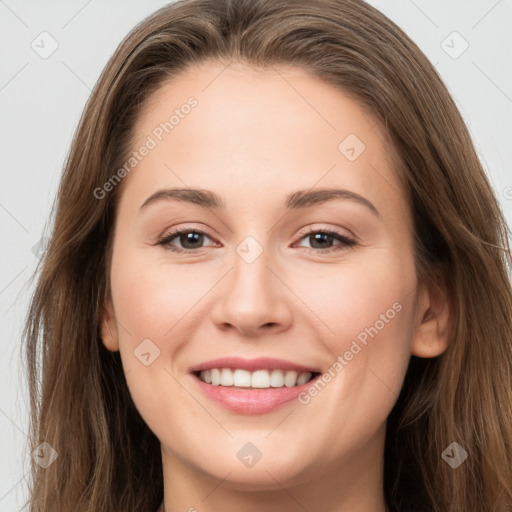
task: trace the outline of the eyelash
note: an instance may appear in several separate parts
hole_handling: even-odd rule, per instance
[[[355,240],[335,231],[327,229],[319,229],[309,228],[308,230],[300,233],[300,240],[314,234],[320,233],[328,236],[332,236],[341,243],[325,250],[321,249],[310,249],[306,252],[312,252],[324,254],[341,250],[358,245]],[[199,234],[211,238],[206,232],[200,229],[190,229],[185,228],[173,230],[157,241],[157,245],[163,246],[164,250],[169,250],[176,253],[191,253],[196,252],[200,249],[180,249],[169,244],[174,239],[184,234],[191,233]],[[309,249],[304,247],[303,249]]]

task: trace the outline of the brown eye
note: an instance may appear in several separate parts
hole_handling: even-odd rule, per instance
[[[356,241],[338,232],[329,230],[311,230],[303,234],[302,240],[307,239],[311,246],[311,250],[326,253],[339,250],[356,245]],[[335,244],[333,243],[337,240],[339,243]]]
[[[205,237],[211,239],[204,231],[196,229],[186,229],[182,230],[177,230],[170,234],[163,237],[158,243],[158,245],[162,245],[165,249],[180,253],[189,251],[192,252],[203,247]],[[174,246],[172,242],[177,240],[181,247]]]

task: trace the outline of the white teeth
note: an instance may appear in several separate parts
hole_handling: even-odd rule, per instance
[[[293,371],[287,371],[284,377],[284,383],[286,387],[291,387],[295,386],[297,379],[297,372]]]
[[[304,372],[300,374],[297,379],[297,386],[302,385],[309,381],[312,375],[312,373],[310,372]]]
[[[236,369],[233,373],[233,380],[234,386],[241,387],[250,387],[251,385],[251,374],[249,371],[242,369]]]
[[[220,369],[211,369],[211,377],[212,381],[211,384],[214,385],[220,385],[221,383]]]
[[[221,370],[220,385],[225,386],[232,386],[233,384],[233,372],[229,369],[223,369]]]
[[[283,387],[284,385],[284,374],[282,370],[273,370],[270,376],[270,385],[273,387]]]
[[[270,376],[268,370],[259,370],[253,372],[251,376],[251,387],[256,388],[270,388]]]
[[[257,370],[253,372],[244,369],[216,368],[209,370],[201,371],[199,375],[200,379],[209,384],[217,386],[219,385],[228,387],[232,386],[239,387],[265,388],[274,387],[274,388],[299,386],[308,382],[312,376],[312,372],[306,372],[286,371],[278,369],[272,370]]]

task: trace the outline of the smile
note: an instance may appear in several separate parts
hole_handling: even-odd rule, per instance
[[[293,404],[301,393],[305,392],[309,386],[313,385],[321,375],[320,368],[307,366],[286,360],[264,357],[253,359],[247,359],[236,357],[227,357],[201,363],[189,369],[189,374],[193,378],[194,384],[207,399],[223,408],[236,413],[249,415],[270,413],[285,406]]]
[[[300,386],[307,383],[313,378],[314,374],[310,371],[300,372],[289,370],[274,369],[270,370],[265,369],[253,371],[252,372],[244,369],[218,368],[197,372],[197,376],[204,382],[216,386],[231,387],[254,388],[262,389],[269,388],[279,388]]]

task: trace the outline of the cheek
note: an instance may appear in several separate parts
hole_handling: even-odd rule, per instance
[[[113,254],[111,282],[116,315],[120,325],[119,332],[120,351],[127,384],[134,403],[144,420],[153,431],[164,438],[168,431],[179,431],[182,421],[169,406],[169,400],[176,404],[187,404],[191,399],[174,377],[176,373],[171,363],[186,346],[187,338],[182,334],[184,330],[191,333],[198,320],[194,306],[212,285],[214,276],[203,273],[200,278],[198,267],[190,266],[185,271],[185,266],[166,264],[162,257],[157,260],[147,250],[121,250]],[[191,406],[187,413],[201,421],[201,411]],[[141,356],[149,352],[149,364],[145,365]]]
[[[114,260],[112,268],[112,292],[117,314],[121,323],[125,325],[134,338],[147,337],[162,340],[185,316],[188,322],[194,315],[194,306],[213,285],[215,281],[215,275],[208,271],[202,272],[198,266],[171,265],[162,260],[154,262],[144,254]]]
[[[304,280],[297,294],[305,299],[309,308],[321,319],[320,329],[326,334],[321,339],[333,358],[332,363],[341,355],[342,361],[334,370],[344,374],[343,381],[346,393],[368,385],[373,379],[380,386],[379,377],[387,387],[398,393],[401,387],[409,359],[413,330],[416,277],[413,258],[407,254],[400,257],[391,251],[374,252],[368,260],[339,266],[329,273],[316,278],[314,288]]]
[[[352,338],[376,323],[379,331],[383,331],[385,326],[400,323],[393,321],[403,315],[397,310],[407,306],[414,296],[413,292],[416,285],[415,273],[413,263],[402,260],[396,260],[383,253],[382,258],[376,258],[367,264],[361,262],[339,267],[330,273],[316,278],[314,287],[309,283],[310,291],[307,296],[313,310],[318,312],[326,325],[336,335],[325,338],[334,340],[338,338]],[[304,282],[304,294],[306,294],[308,284]]]

